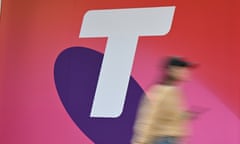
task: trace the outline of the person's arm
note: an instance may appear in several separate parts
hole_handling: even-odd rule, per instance
[[[185,115],[185,118],[192,120],[197,119],[199,116],[200,115],[210,110],[211,109],[203,107],[197,106],[193,106],[188,110],[186,111],[184,117]]]
[[[150,129],[153,117],[155,112],[156,106],[155,104],[154,106],[154,101],[153,97],[156,95],[157,89],[154,87],[153,87],[148,91],[147,95],[149,96],[144,96],[141,101],[137,115],[136,120],[134,127],[134,136],[132,140],[132,144],[148,144],[150,139]]]

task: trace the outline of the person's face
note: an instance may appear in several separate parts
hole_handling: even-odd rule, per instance
[[[188,80],[189,76],[190,73],[188,68],[186,67],[172,66],[171,68],[170,66],[169,73],[174,79],[175,79],[179,81],[183,81]]]

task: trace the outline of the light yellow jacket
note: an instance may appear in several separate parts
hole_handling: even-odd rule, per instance
[[[141,103],[135,124],[134,129],[134,135],[132,140],[132,144],[150,144],[155,138],[165,136],[169,136],[182,137],[186,135],[186,125],[185,125],[188,114],[185,111],[181,94],[177,87],[173,86],[168,86],[156,85],[151,88],[147,94],[149,96],[145,96]]]

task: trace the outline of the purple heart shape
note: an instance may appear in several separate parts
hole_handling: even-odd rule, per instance
[[[133,133],[133,126],[136,115],[137,110],[143,91],[136,81],[131,77],[129,83],[127,95],[124,107],[123,112],[120,117],[116,118],[91,118],[90,113],[92,105],[97,83],[103,56],[104,55],[88,48],[80,47],[72,47],[67,49],[66,49],[60,53],[56,60],[54,68],[54,75],[56,87],[60,98],[65,108],[72,119],[81,130],[91,139],[97,144],[129,144]]]

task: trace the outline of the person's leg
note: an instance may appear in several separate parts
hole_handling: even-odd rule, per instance
[[[173,137],[162,137],[157,139],[156,138],[156,142],[155,140],[153,144],[177,144],[177,138]]]

